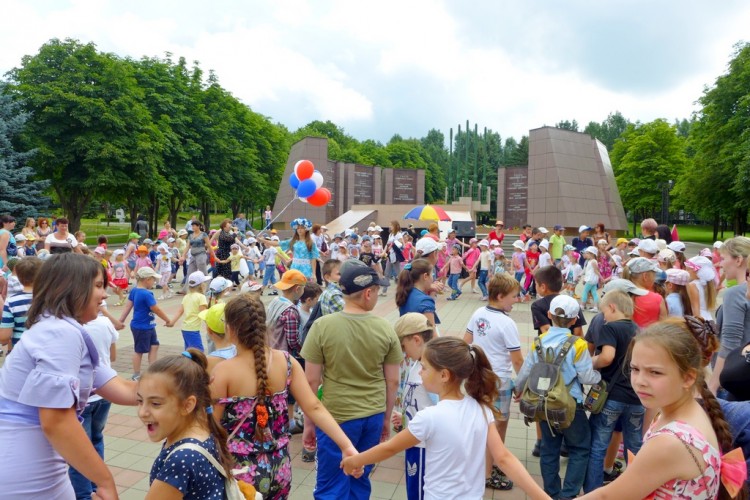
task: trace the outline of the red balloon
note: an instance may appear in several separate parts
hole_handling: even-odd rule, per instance
[[[331,199],[331,192],[326,188],[319,188],[315,193],[307,198],[308,203],[313,206],[320,207],[325,206]]]
[[[300,160],[295,166],[295,173],[297,177],[300,181],[308,179],[313,175],[315,169],[313,163],[308,160]]]

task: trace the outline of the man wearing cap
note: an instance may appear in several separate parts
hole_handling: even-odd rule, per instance
[[[553,234],[549,239],[549,252],[553,260],[555,265],[559,265],[562,258],[566,241],[563,235],[564,226],[558,224],[553,227]]]
[[[384,283],[375,270],[365,264],[342,266],[339,283],[344,294],[345,305],[343,311],[321,317],[314,322],[300,353],[306,362],[305,371],[310,388],[316,393],[322,383],[322,402],[359,451],[365,451],[390,436],[390,421],[383,416],[391,416],[399,383],[399,365],[403,358],[398,338],[392,326],[384,319],[371,313],[377,303],[379,287]],[[367,466],[361,478],[357,479],[344,475],[340,468],[342,453],[332,439],[318,429],[306,417],[302,444],[307,449],[315,449],[317,439],[317,477],[314,495],[316,499],[369,499],[371,492],[369,476],[372,466]]]
[[[501,244],[505,235],[503,231],[504,226],[504,222],[501,220],[497,220],[495,224],[495,229],[488,234],[488,239],[491,243],[494,240],[499,241]]]
[[[589,238],[589,234],[591,230],[591,227],[585,225],[581,225],[578,230],[579,232],[579,236],[573,238],[571,244],[576,250],[580,255],[579,260],[579,264],[583,267],[585,264],[585,259],[583,254],[586,248],[595,246],[593,240]]]

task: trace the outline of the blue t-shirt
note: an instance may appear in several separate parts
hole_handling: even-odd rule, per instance
[[[436,325],[440,323],[436,310],[435,300],[427,294],[416,288],[413,288],[410,292],[405,304],[399,308],[400,317],[409,312],[426,313],[433,313]]]
[[[131,328],[143,330],[151,329],[156,327],[156,318],[151,308],[158,303],[151,291],[143,288],[136,287],[131,290],[128,299],[133,302],[133,318],[131,322]]]
[[[150,484],[155,480],[161,480],[179,490],[183,495],[183,500],[222,500],[224,496],[224,478],[216,468],[202,455],[198,451],[184,449],[175,451],[167,458],[171,451],[180,445],[186,443],[196,444],[206,449],[218,460],[218,452],[213,437],[209,437],[205,442],[192,438],[188,438],[177,441],[172,446],[164,447],[154,462],[150,474]]]

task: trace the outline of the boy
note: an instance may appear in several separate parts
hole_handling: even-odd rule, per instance
[[[564,228],[562,225],[555,225],[553,229],[553,235],[549,239],[550,248],[549,249],[550,253],[555,265],[558,266],[562,260],[564,249],[566,242],[564,236],[562,235]]]
[[[499,377],[498,398],[494,404],[502,416],[495,421],[501,438],[504,442],[506,436],[512,396],[512,373],[519,373],[524,361],[520,348],[520,339],[516,324],[509,315],[520,289],[520,284],[506,273],[493,276],[488,285],[488,305],[479,309],[472,315],[464,335],[464,341],[482,347],[495,373]],[[514,485],[489,458],[486,462],[487,468],[486,487],[501,490],[510,490]]]
[[[378,262],[377,258],[373,252],[372,246],[372,242],[370,238],[366,236],[362,239],[361,248],[358,259],[368,266],[375,270],[382,277],[382,266]]]
[[[131,310],[133,310],[133,318],[130,325],[134,340],[134,351],[132,359],[133,371],[132,380],[139,380],[143,354],[148,354],[148,361],[151,365],[157,358],[159,343],[156,332],[156,324],[155,315],[164,321],[166,327],[172,327],[173,323],[160,308],[151,290],[156,282],[161,276],[149,267],[142,267],[136,272],[137,286],[130,291],[126,305],[119,319],[121,323],[125,322]]]
[[[403,398],[401,404],[401,411],[394,410],[391,417],[391,423],[397,428],[405,428],[418,411],[426,407],[435,405],[438,401],[437,395],[427,392],[422,383],[420,373],[422,366],[420,362],[425,344],[432,338],[434,331],[424,315],[420,313],[407,313],[398,319],[394,326],[397,335],[406,358],[410,362],[409,367],[402,375]],[[423,496],[423,490],[425,467],[425,447],[421,444],[405,450],[405,476],[407,499],[412,500],[421,500]]]
[[[319,299],[321,307],[321,315],[331,314],[343,310],[344,304],[343,294],[341,289],[338,284],[340,277],[340,273],[341,261],[334,259],[329,259],[323,265],[322,274],[326,287]]]
[[[561,365],[560,373],[571,395],[577,404],[574,419],[569,427],[556,433],[543,421],[540,426],[542,433],[540,466],[544,485],[544,491],[553,498],[573,498],[578,495],[583,484],[588,463],[591,434],[586,414],[582,405],[584,398],[582,384],[593,384],[599,382],[601,378],[600,374],[593,369],[591,358],[585,341],[578,337]],[[580,308],[576,300],[566,295],[559,295],[552,300],[548,314],[552,324],[548,331],[539,337],[543,353],[550,347],[556,357],[567,339],[572,335],[569,329],[578,319]],[[520,398],[533,365],[539,361],[536,352],[531,350],[526,358],[516,381],[516,399]],[[569,456],[565,480],[562,487],[559,475],[560,463],[560,449],[564,437],[568,446]]]
[[[43,262],[35,257],[26,257],[19,260],[13,269],[13,273],[17,278],[22,287],[21,291],[9,295],[2,309],[2,319],[0,323],[0,344],[11,342],[8,350],[9,354],[12,349],[20,340],[22,335],[27,329],[26,325],[27,313],[32,301],[33,285]]]
[[[622,435],[626,449],[636,455],[642,446],[642,429],[645,410],[631,385],[629,373],[624,373],[630,343],[637,333],[638,327],[632,320],[634,304],[630,296],[624,291],[615,290],[605,294],[600,304],[601,311],[606,322],[599,334],[596,347],[598,354],[592,358],[593,367],[601,372],[602,379],[607,383],[608,395],[603,410],[597,414],[592,414],[590,418],[591,438],[591,447],[584,489],[587,493],[618,477],[613,467],[604,468],[605,455],[618,423],[622,425]]]
[[[270,285],[276,284],[275,272],[276,274],[276,263],[277,247],[268,245],[263,252],[262,257],[265,266],[263,284],[263,288],[270,288]],[[274,295],[278,295],[277,291],[274,290],[269,294]]]
[[[321,287],[317,283],[311,282],[307,282],[304,286],[303,292],[299,299],[297,306],[300,318],[299,331],[300,341],[302,338],[302,331],[309,318],[313,308],[317,304],[319,296],[321,295],[322,291]]]

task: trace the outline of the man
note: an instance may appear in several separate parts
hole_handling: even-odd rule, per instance
[[[656,230],[658,225],[656,221],[652,218],[647,218],[642,221],[641,226],[641,230],[643,237],[642,239],[647,239],[656,240]]]
[[[345,305],[343,311],[321,317],[315,321],[305,341],[301,353],[306,362],[305,373],[311,389],[316,392],[323,385],[322,402],[359,451],[367,450],[390,436],[390,419],[383,418],[392,412],[399,383],[399,365],[403,358],[399,340],[392,326],[384,319],[371,313],[377,303],[379,289],[384,283],[374,269],[363,264],[342,266],[339,283],[344,294]],[[369,499],[371,492],[369,476],[372,466],[365,467],[364,473],[360,479],[344,475],[340,467],[342,454],[335,442],[305,418],[303,442],[306,449],[315,449],[317,439],[317,478],[313,498],[320,500]]]
[[[248,221],[244,213],[239,213],[237,218],[232,222],[233,226],[237,228],[240,233],[243,234],[247,231]]]
[[[594,245],[593,240],[589,238],[589,234],[592,228],[586,225],[581,225],[579,228],[579,236],[574,238],[570,244],[576,249],[580,256],[579,261],[580,266],[584,266],[585,262],[585,259],[583,255],[583,251],[587,248]]]
[[[194,223],[196,223],[200,226],[197,215],[193,215],[190,220],[188,220],[185,226],[185,229],[189,235],[192,234],[193,230],[192,227]]]
[[[504,222],[502,220],[498,220],[495,224],[495,229],[489,233],[488,238],[490,242],[496,240],[502,243],[505,235],[503,231],[504,226]]]

